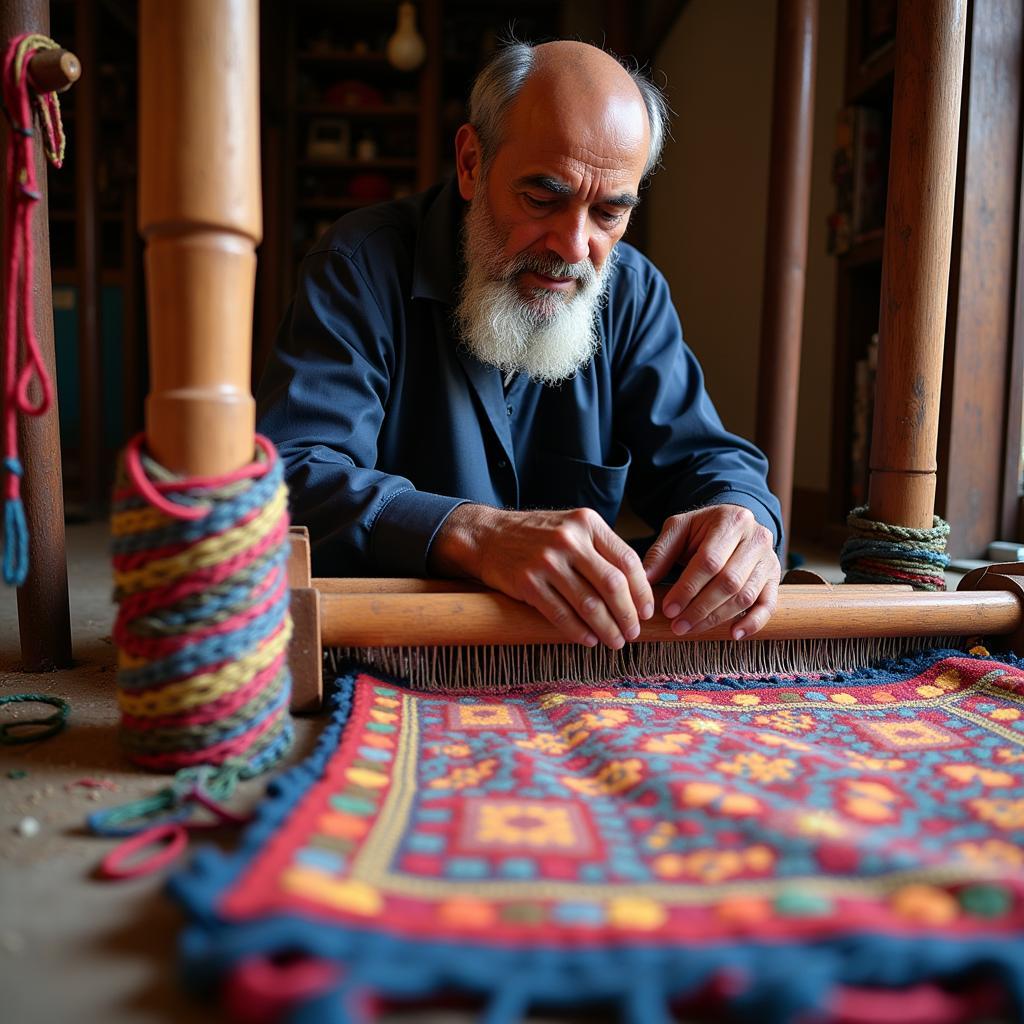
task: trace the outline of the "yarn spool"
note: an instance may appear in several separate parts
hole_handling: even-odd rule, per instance
[[[909,584],[918,590],[941,591],[946,589],[944,571],[949,562],[946,543],[950,530],[949,524],[937,516],[933,516],[933,526],[929,529],[919,529],[889,524],[867,518],[868,506],[860,506],[850,512],[847,519],[850,535],[843,546],[839,560],[847,583]]]
[[[257,459],[236,471],[215,477],[182,477],[169,473],[143,452],[141,434],[128,445],[121,463],[113,500],[112,528],[115,599],[119,605],[113,635],[118,648],[118,698],[122,713],[121,739],[128,758],[140,767],[161,772],[241,761],[241,777],[254,776],[275,764],[290,747],[292,735],[287,647],[291,633],[287,571],[287,497],[280,461],[267,439],[257,437]]]

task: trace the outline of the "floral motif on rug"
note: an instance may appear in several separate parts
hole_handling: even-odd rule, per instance
[[[231,972],[248,956],[301,956],[338,967],[302,993],[310,1008],[367,993],[402,999],[461,989],[492,1000],[491,1020],[514,1020],[530,1004],[617,1000],[638,1023],[668,1019],[669,1006],[717,981],[736,1008],[766,1022],[833,1005],[839,988],[911,986],[988,971],[1021,1007],[1024,971],[1024,670],[1014,662],[945,652],[837,677],[708,680],[574,689],[547,687],[513,695],[423,693],[361,672],[339,681],[335,715],[312,758],[277,781],[237,855],[204,852],[172,886],[193,917],[185,942],[186,966],[199,985]],[[310,1011],[309,1020],[362,1020],[351,1002],[348,1017]]]

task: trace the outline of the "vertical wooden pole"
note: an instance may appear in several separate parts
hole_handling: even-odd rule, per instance
[[[802,330],[808,239],[816,57],[818,28],[818,0],[779,0],[776,33],[771,157],[763,287],[757,413],[755,438],[769,460],[769,486],[781,503],[784,529],[788,538],[792,494]]]
[[[54,404],[44,416],[19,418],[18,443],[25,474],[21,487],[29,534],[29,578],[18,590],[17,599],[22,667],[29,671],[46,671],[70,665],[72,658],[58,411],[55,388]],[[46,370],[55,381],[55,362],[47,206],[46,163],[37,132],[34,155],[43,198],[34,211],[32,225],[35,264],[32,291],[34,326]],[[27,31],[49,34],[49,8],[46,0],[5,0],[0,5],[0,44]],[[5,118],[0,118],[0,143],[6,151],[9,126]],[[0,230],[4,229],[4,204],[0,202]],[[4,179],[0,195],[6,196],[9,185]],[[0,178],[6,178],[6,161],[2,162]],[[10,298],[0,296],[0,309]]]
[[[74,130],[69,143],[75,150],[75,237],[79,381],[79,460],[80,492],[85,514],[91,518],[99,513],[101,484],[105,483],[106,468],[103,464],[101,356],[100,346],[101,250],[99,239],[98,181],[97,177],[99,116],[98,63],[96,51],[97,5],[91,0],[77,0],[75,8],[75,47],[86,71],[76,87]]]
[[[247,464],[253,458],[254,406],[250,391],[253,294],[256,262],[254,249],[261,236],[258,111],[258,12],[256,0],[142,0],[140,7],[140,230],[146,242],[147,295],[149,314],[150,391],[145,408],[148,451],[166,468],[181,474],[220,474]]]
[[[902,0],[899,6],[896,45],[892,135],[883,257],[878,370],[868,493],[869,514],[874,520],[911,528],[932,527],[936,482],[936,450],[951,244],[966,23],[966,0]]]

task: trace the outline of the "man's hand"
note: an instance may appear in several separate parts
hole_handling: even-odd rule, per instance
[[[468,576],[536,608],[570,641],[593,647],[600,642],[616,650],[640,633],[639,619],[649,619],[654,612],[654,596],[638,555],[591,509],[527,512],[500,510],[481,505],[463,504],[451,513],[432,544],[430,558],[432,570],[445,575]]]
[[[644,564],[648,579],[655,584],[676,564],[684,566],[681,576],[664,597],[662,608],[677,635],[702,632],[721,623],[732,622],[731,635],[735,641],[754,634],[765,625],[775,609],[780,575],[780,563],[773,550],[773,538],[769,530],[757,522],[749,510],[735,505],[716,505],[673,516],[666,520],[659,536],[647,553]]]

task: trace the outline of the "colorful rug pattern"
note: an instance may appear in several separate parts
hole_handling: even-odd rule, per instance
[[[332,992],[307,1001],[301,1020],[361,1020],[339,992],[416,996],[452,986],[492,998],[491,1020],[514,1020],[529,1003],[617,999],[638,1023],[663,1020],[672,1002],[726,976],[733,1005],[760,1020],[790,1020],[800,1009],[827,1007],[836,985],[903,986],[986,967],[1024,1005],[1024,670],[1016,663],[946,652],[830,679],[708,680],[644,687],[541,689],[513,696],[425,694],[358,672],[340,682],[335,717],[311,759],[279,780],[238,855],[203,853],[173,887],[194,918],[185,942],[186,966],[200,986],[252,954],[298,953],[341,965]]]

